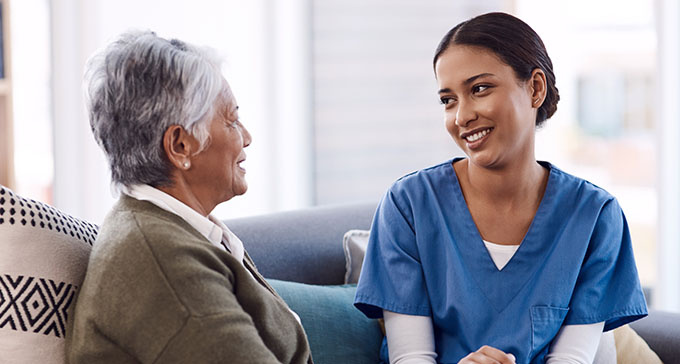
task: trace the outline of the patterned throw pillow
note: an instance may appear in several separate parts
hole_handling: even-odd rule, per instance
[[[69,216],[46,204],[21,197],[0,184],[0,363],[65,363],[64,342],[68,320],[72,314],[77,293],[84,277],[90,252],[98,231],[97,226]]]

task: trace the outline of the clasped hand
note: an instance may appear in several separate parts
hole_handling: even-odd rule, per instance
[[[458,362],[458,364],[516,364],[515,358],[513,354],[506,353],[498,349],[485,345],[476,351],[469,354]]]

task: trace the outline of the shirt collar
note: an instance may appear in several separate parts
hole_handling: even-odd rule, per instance
[[[226,251],[226,249],[222,242],[227,246],[232,254],[239,262],[243,262],[244,250],[242,242],[218,219],[211,215],[206,218],[182,202],[170,195],[149,185],[139,184],[121,188],[121,192],[133,198],[144,201],[147,201],[161,208],[178,216],[184,220],[214,245]]]

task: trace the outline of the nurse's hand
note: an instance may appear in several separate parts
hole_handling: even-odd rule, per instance
[[[515,364],[515,358],[513,354],[507,354],[500,350],[489,346],[485,345],[475,352],[471,353],[461,360],[458,364]]]

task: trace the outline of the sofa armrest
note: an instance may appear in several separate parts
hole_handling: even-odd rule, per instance
[[[630,325],[648,344],[653,351],[657,354],[664,364],[680,364],[680,314],[663,311],[651,311],[649,316],[630,324]]]

